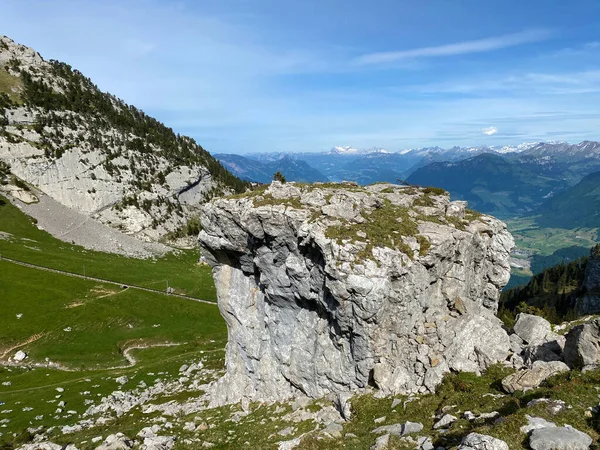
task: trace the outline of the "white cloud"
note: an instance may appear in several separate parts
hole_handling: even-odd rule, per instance
[[[499,130],[495,127],[487,127],[489,128],[484,128],[482,131],[482,133],[486,135],[491,136],[497,133],[498,131]]]
[[[386,63],[404,60],[431,57],[438,57],[487,52],[520,45],[544,40],[550,37],[550,32],[547,30],[540,30],[538,29],[483,39],[449,44],[445,45],[390,52],[382,52],[366,54],[358,58],[356,62],[361,65],[366,65]]]

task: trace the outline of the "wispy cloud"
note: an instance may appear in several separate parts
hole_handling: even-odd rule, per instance
[[[493,51],[548,39],[551,35],[550,30],[536,29],[527,31],[500,36],[436,46],[397,51],[372,53],[361,56],[355,61],[361,65],[367,65],[387,63],[411,59],[424,58],[441,57]]]
[[[491,136],[497,133],[498,133],[498,129],[495,127],[487,127],[482,130],[482,133],[488,136]]]

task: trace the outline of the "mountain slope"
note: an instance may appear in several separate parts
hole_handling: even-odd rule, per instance
[[[600,228],[600,172],[595,172],[583,178],[578,184],[559,193],[548,200],[535,211],[540,214],[535,220],[538,225],[543,227],[562,228]]]
[[[10,166],[12,183],[3,188],[15,197],[28,202],[36,202],[35,192],[27,194],[26,189],[36,188],[61,203],[102,222],[147,240],[157,240],[184,227],[188,217],[196,215],[202,203],[216,195],[244,191],[246,184],[231,174],[215,159],[191,138],[176,135],[172,130],[143,112],[111,95],[100,91],[91,81],[65,63],[44,60],[33,50],[15,43],[7,37],[0,37],[0,160]]]
[[[544,197],[556,191],[566,188],[568,184],[563,180],[545,176],[528,167],[510,161],[499,155],[486,153],[458,162],[452,162],[432,163],[415,171],[408,177],[407,181],[412,184],[437,186],[448,190],[455,199],[463,199],[469,201],[470,206],[480,211],[505,217],[529,212],[544,202]]]
[[[300,159],[295,159],[288,155],[285,155],[278,159],[260,161],[233,154],[215,154],[214,157],[231,172],[242,179],[262,183],[269,183],[273,178],[274,173],[279,171],[285,176],[288,181],[307,182],[325,182],[329,179],[319,171]]]

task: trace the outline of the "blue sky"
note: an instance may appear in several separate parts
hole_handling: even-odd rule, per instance
[[[89,76],[100,87],[145,110],[182,134],[190,135],[211,152],[241,153],[263,151],[324,151],[335,145],[378,146],[393,150],[427,146],[512,144],[540,140],[565,140],[571,142],[600,139],[600,3],[596,0],[493,1],[449,0],[406,1],[298,0],[201,0],[195,1],[139,0],[3,0],[0,17],[0,32],[39,51],[45,57],[65,61]]]

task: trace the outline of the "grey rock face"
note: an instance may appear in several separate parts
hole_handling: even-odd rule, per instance
[[[566,342],[564,352],[565,361],[571,368],[588,368],[597,366],[600,362],[600,317],[589,322],[575,327],[570,330],[566,337]]]
[[[471,433],[465,437],[462,442],[458,448],[458,450],[509,450],[508,445],[503,441],[499,439],[494,438],[490,436],[476,433]]]
[[[491,217],[468,214],[469,220],[460,220],[447,195],[436,195],[422,189],[382,184],[362,188],[342,185],[304,186],[274,182],[264,193],[244,198],[221,199],[205,205],[201,218],[203,231],[198,236],[204,259],[212,266],[221,312],[228,324],[227,372],[212,391],[213,404],[236,402],[245,397],[273,401],[288,398],[300,393],[313,397],[375,386],[385,394],[426,392],[434,390],[448,370],[479,372],[495,362],[505,360],[510,348],[509,338],[495,314],[500,291],[510,276],[509,254],[514,242],[503,223]]]
[[[589,435],[569,426],[563,427],[549,427],[534,429],[531,433],[529,441],[530,447],[534,450],[587,450],[592,443],[592,439]]]
[[[549,362],[541,361],[535,361],[531,368],[520,370],[506,377],[502,381],[502,388],[508,393],[513,393],[516,391],[524,391],[530,389],[537,388],[543,381],[552,376],[570,370],[566,364],[560,361],[553,361]]]

